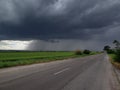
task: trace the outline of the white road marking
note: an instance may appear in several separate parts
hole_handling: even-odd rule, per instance
[[[66,68],[58,72],[54,73],[54,75],[57,75],[70,69],[71,68]]]

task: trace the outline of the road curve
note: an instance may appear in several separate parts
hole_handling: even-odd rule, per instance
[[[48,63],[31,65],[29,66],[24,66],[11,68],[5,69],[1,69],[0,72],[0,90],[120,90],[118,87],[119,86],[117,82],[116,78],[112,69],[112,65],[110,63],[106,54],[98,54],[100,55],[95,55],[82,58],[71,59],[69,60],[57,61]]]

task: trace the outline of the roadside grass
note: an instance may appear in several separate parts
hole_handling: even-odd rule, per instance
[[[109,54],[111,63],[117,68],[120,69],[120,63],[116,62],[115,61],[115,54]]]
[[[79,55],[75,55],[75,53],[73,52],[0,52],[0,68],[10,67],[14,66],[27,65],[37,63],[49,62],[51,61],[62,60],[70,58],[74,58],[87,56],[89,56],[85,54]],[[92,54],[88,54],[90,55],[99,54],[95,52],[90,53]]]

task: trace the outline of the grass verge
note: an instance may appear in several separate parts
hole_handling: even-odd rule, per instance
[[[116,62],[115,61],[115,54],[109,54],[111,63],[117,68],[120,69],[120,63]]]

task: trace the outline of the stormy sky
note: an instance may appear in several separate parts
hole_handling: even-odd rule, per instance
[[[38,50],[68,50],[83,49],[100,50],[102,49],[104,45],[111,44],[115,38],[116,39],[119,40],[120,36],[120,0],[0,0],[0,49],[17,49]]]

